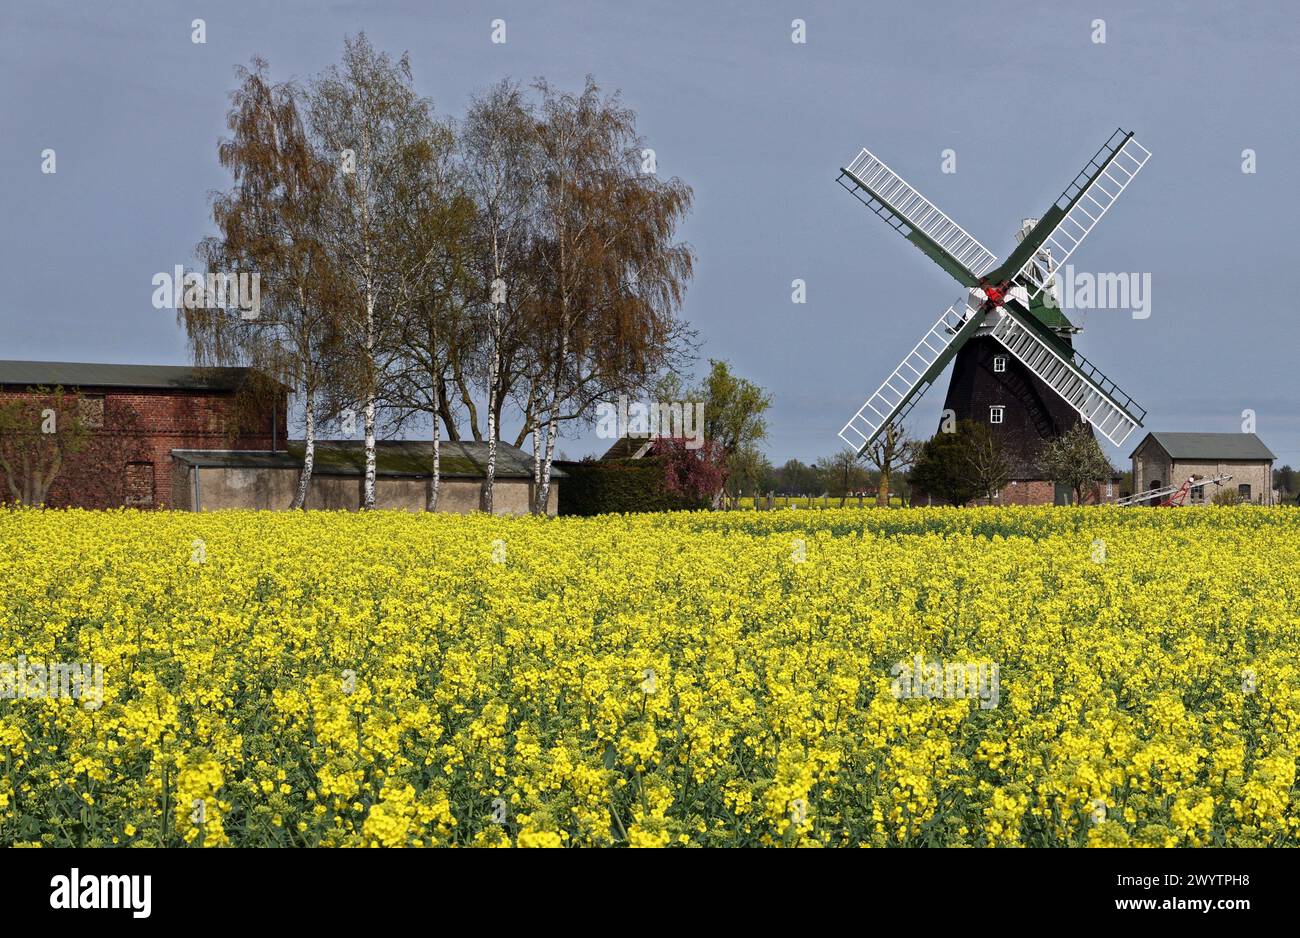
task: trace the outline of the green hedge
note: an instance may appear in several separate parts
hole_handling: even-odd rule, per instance
[[[708,507],[703,500],[684,498],[667,491],[663,485],[664,472],[662,464],[654,459],[603,462],[592,460],[555,463],[567,476],[559,482],[558,514],[590,516],[599,514],[668,511]]]

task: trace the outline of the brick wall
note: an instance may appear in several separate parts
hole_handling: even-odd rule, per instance
[[[971,501],[971,506],[1000,505],[1055,505],[1055,483],[1047,480],[1019,479],[1008,483],[994,500],[982,498]],[[1112,504],[1119,496],[1120,482],[1114,480],[1085,493],[1084,504]],[[945,504],[937,499],[930,499],[923,493],[914,491],[912,504],[919,507],[928,504]]]
[[[171,449],[272,449],[273,438],[278,449],[284,447],[287,437],[286,399],[282,398],[274,412],[277,425],[273,436],[272,409],[256,414],[242,413],[233,391],[108,388],[80,388],[83,395],[103,397],[103,426],[91,431],[86,449],[72,457],[52,487],[46,504],[55,507],[109,508],[126,505],[142,508],[170,507],[173,487]],[[0,389],[0,397],[28,396],[24,392]]]
[[[1052,505],[1055,501],[1055,483],[1044,480],[1015,480],[1003,487],[998,498],[992,504],[1017,505]],[[987,504],[987,500],[981,499],[978,503]]]

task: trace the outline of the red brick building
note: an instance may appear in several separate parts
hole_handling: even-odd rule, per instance
[[[997,493],[997,497],[992,500],[982,497],[970,501],[970,506],[1007,505],[1068,505],[1073,503],[1073,491],[1068,487],[1046,479],[1012,479]],[[1116,475],[1106,482],[1084,493],[1083,503],[1088,505],[1113,504],[1125,493],[1121,491],[1122,476]],[[947,502],[914,489],[912,493],[911,505],[915,507],[934,505],[946,505]]]
[[[109,508],[113,507],[166,508],[172,494],[173,450],[282,450],[287,444],[287,389],[261,396],[252,394],[253,374],[249,369],[18,361],[0,361],[0,401],[37,396],[36,389],[60,388],[79,395],[82,424],[88,429],[86,446],[68,460],[51,487],[45,504],[55,507]],[[0,501],[8,496],[7,486],[0,484]]]

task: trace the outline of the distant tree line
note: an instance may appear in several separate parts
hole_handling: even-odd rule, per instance
[[[809,464],[794,457],[775,467],[765,455],[757,454],[752,466],[743,478],[735,480],[734,497],[772,494],[783,497],[828,497],[846,505],[860,496],[877,500],[880,487],[880,473],[864,464],[851,450],[845,449],[833,455],[821,457]],[[906,479],[896,479],[893,495],[905,498],[907,492]]]
[[[1013,476],[1012,456],[987,425],[972,421],[959,421],[925,441],[912,440],[904,429],[890,426],[860,455],[849,449],[816,460],[811,466],[793,458],[778,468],[763,466],[755,492],[789,496],[822,496],[838,499],[841,505],[858,492],[870,495],[880,507],[890,504],[891,493],[907,504],[915,490],[943,504],[966,505],[978,500],[995,501]],[[1041,477],[1070,488],[1074,504],[1082,504],[1094,488],[1118,476],[1087,425],[1080,423],[1043,445],[1034,458]]]

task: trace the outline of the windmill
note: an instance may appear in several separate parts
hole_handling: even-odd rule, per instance
[[[1055,272],[1069,259],[1151,156],[1128,132],[1118,129],[1070,184],[1043,217],[1023,221],[1015,250],[999,265],[997,257],[865,148],[841,172],[838,182],[970,291],[965,299],[947,309],[838,434],[861,456],[888,426],[899,427],[922,395],[956,356],[946,404],[960,419],[970,419],[987,403],[993,428],[1024,458],[1032,443],[1058,435],[1072,422],[1085,420],[1117,447],[1141,424],[1147,413],[1073,347],[1071,336],[1079,330],[1061,313],[1055,293]]]

